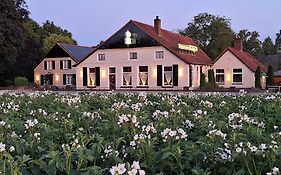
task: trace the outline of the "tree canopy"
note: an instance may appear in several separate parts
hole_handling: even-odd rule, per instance
[[[52,47],[51,44],[56,44],[53,42],[65,42],[69,43],[76,44],[76,40],[72,39],[72,34],[68,31],[60,27],[55,25],[53,22],[47,21],[40,26],[40,25],[29,17],[29,12],[27,8],[26,4],[24,0],[1,0],[0,3],[0,72],[0,86],[6,85],[4,80],[13,80],[17,76],[26,76],[31,82],[33,79],[33,71],[35,67],[38,63],[44,56],[49,50],[45,48],[49,48]]]
[[[230,19],[226,19],[225,17],[220,16],[216,16],[206,13],[202,13],[194,17],[192,22],[188,23],[188,26],[184,29],[179,31],[181,34],[192,37],[196,42],[206,53],[210,58],[214,60],[223,50],[231,45],[233,41],[234,37],[234,33],[230,25]]]

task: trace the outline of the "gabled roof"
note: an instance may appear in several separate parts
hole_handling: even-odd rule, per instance
[[[104,42],[100,45],[93,51],[76,65],[77,66],[78,65],[86,59],[98,49],[103,47],[107,42],[109,40],[120,31],[125,27],[128,25],[133,25],[148,35],[153,39],[183,61],[188,64],[213,65],[213,61],[204,53],[190,37],[188,37],[175,33],[162,29],[161,30],[161,35],[158,35],[155,31],[153,26],[149,25],[139,22],[131,20],[112,36]],[[194,55],[181,53],[179,49],[178,48],[178,43],[188,45],[193,45],[198,47],[198,50]]]
[[[78,62],[84,59],[88,54],[92,52],[95,48],[82,46],[68,44],[62,43],[58,43],[59,46],[63,49],[77,62]]]
[[[262,72],[266,73],[267,72],[267,68],[255,58],[249,53],[244,51],[239,50],[232,47],[229,47],[223,51],[214,62],[214,63],[218,61],[223,54],[228,51],[229,51],[243,63],[253,72],[255,72],[258,66],[260,66]]]

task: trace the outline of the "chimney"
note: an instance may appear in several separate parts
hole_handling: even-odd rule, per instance
[[[243,50],[243,46],[242,39],[240,37],[236,37],[234,40],[234,48],[241,51]]]
[[[155,16],[157,17],[154,19],[154,28],[155,32],[159,35],[161,35],[161,19],[159,19],[159,16]]]

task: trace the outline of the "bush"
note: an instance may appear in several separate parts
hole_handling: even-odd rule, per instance
[[[28,79],[25,77],[16,77],[14,81],[14,85],[17,87],[26,86],[28,86]]]
[[[200,89],[204,88],[206,84],[206,75],[203,73],[201,73],[200,76]]]

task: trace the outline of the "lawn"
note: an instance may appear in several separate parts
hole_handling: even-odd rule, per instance
[[[278,174],[281,166],[281,94],[265,94],[253,95],[244,93],[234,94],[204,93],[200,94],[192,93],[109,93],[67,93],[45,92],[7,93],[1,92],[0,97],[0,174],[14,175],[23,174],[46,174],[50,175],[61,174],[72,174],[94,175],[105,174],[150,174],[169,175],[179,174],[183,175],[190,174],[198,175],[217,174]]]

